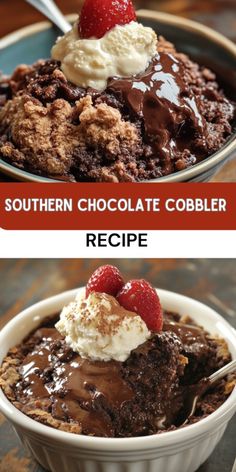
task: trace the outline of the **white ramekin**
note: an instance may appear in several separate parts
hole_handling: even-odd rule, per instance
[[[12,424],[23,443],[31,452],[35,458],[45,469],[57,472],[194,472],[210,455],[223,434],[229,421],[236,410],[236,388],[223,405],[211,415],[197,423],[176,431],[155,435],[136,438],[119,439],[90,437],[63,432],[43,425],[29,418],[15,408],[0,390],[0,410]],[[28,308],[11,320],[0,332],[0,365],[9,348],[19,343],[46,316],[56,313],[75,296],[77,290],[72,290],[47,299]],[[184,314],[188,314],[211,333],[221,335],[227,342],[233,358],[236,358],[236,331],[219,315],[213,310],[202,303],[178,294],[162,290],[158,290],[163,307]]]

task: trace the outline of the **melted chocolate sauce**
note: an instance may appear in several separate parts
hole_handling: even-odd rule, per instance
[[[200,327],[188,324],[185,324],[174,321],[165,320],[164,322],[163,329],[165,331],[169,331],[173,332],[179,337],[183,344],[188,346],[191,345],[196,344],[196,343],[200,345],[203,350],[207,344],[206,335],[204,331]]]
[[[22,392],[24,396],[35,398],[51,398],[53,405],[53,413],[55,417],[65,417],[83,423],[83,429],[91,434],[106,435],[112,435],[112,425],[109,417],[100,407],[105,397],[107,403],[113,408],[120,408],[123,402],[132,400],[134,393],[128,385],[122,378],[120,366],[120,363],[114,361],[106,362],[94,362],[83,359],[77,354],[66,348],[64,343],[55,356],[53,352],[53,342],[57,348],[58,346],[57,342],[62,340],[62,338],[55,328],[42,328],[37,331],[37,335],[43,339],[43,345],[42,343],[26,356],[21,367],[21,374],[25,387]],[[51,374],[51,379],[44,373]],[[91,404],[93,407],[91,411]]]
[[[109,80],[107,89],[122,99],[125,104],[133,114],[143,118],[146,137],[151,144],[155,153],[161,156],[162,159],[166,161],[168,171],[168,163],[173,159],[176,154],[176,150],[180,150],[184,148],[185,138],[181,137],[184,125],[187,123],[189,128],[198,133],[203,140],[205,136],[204,126],[206,122],[199,112],[199,102],[192,92],[189,86],[185,80],[186,70],[186,65],[169,53],[160,52],[154,58],[145,72],[134,77],[122,79],[116,77]],[[173,139],[172,136],[178,136]]]

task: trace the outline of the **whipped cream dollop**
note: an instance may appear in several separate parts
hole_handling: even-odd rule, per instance
[[[105,361],[114,360],[123,362],[128,358],[132,350],[136,348],[147,340],[152,335],[145,323],[140,316],[123,308],[114,297],[103,293],[93,292],[86,298],[81,292],[76,299],[68,305],[64,307],[60,315],[60,319],[55,326],[58,331],[65,337],[66,343],[70,346],[72,350],[80,354],[81,357],[93,360]]]
[[[63,36],[59,37],[51,52],[52,58],[61,62],[61,68],[67,79],[76,85],[86,88],[91,87],[101,91],[106,88],[108,78],[113,76],[122,77],[127,77],[138,74],[145,71],[157,51],[157,37],[155,32],[149,27],[145,27],[137,22],[133,21],[123,26],[116,26],[99,39],[94,38],[86,39],[81,39],[79,36],[77,21],[71,30]]]

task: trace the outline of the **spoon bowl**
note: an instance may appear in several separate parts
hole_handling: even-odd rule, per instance
[[[236,371],[236,360],[234,360],[229,363],[223,367],[212,374],[211,376],[201,379],[197,384],[191,385],[189,387],[186,391],[184,397],[184,404],[181,410],[175,423],[175,426],[179,427],[187,424],[189,420],[194,414],[196,410],[197,404],[199,400],[210,388],[227,375]]]

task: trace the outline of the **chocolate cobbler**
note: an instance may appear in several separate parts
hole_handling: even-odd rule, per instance
[[[36,174],[69,181],[128,182],[148,180],[164,176],[187,168],[201,161],[220,149],[232,132],[234,105],[225,95],[212,71],[195,63],[186,55],[176,51],[175,47],[162,37],[157,38],[151,28],[145,28],[135,21],[134,13],[128,17],[127,24],[120,21],[101,32],[93,31],[97,26],[83,24],[92,14],[92,0],[87,1],[87,16],[82,10],[79,26],[75,25],[72,31],[59,40],[52,50],[52,59],[39,61],[31,66],[19,66],[10,78],[2,80],[0,86],[0,157],[13,165]]]
[[[97,270],[87,286],[86,294],[80,294],[78,298],[63,309],[61,314],[47,319],[19,345],[10,349],[3,362],[0,372],[0,384],[7,398],[22,412],[40,423],[65,431],[80,434],[107,437],[131,437],[149,435],[174,430],[179,427],[179,419],[185,395],[191,385],[195,385],[231,360],[226,342],[209,334],[188,316],[183,316],[167,311],[162,312],[158,296],[148,282],[141,280],[130,281],[122,286],[115,298],[114,294],[118,289],[116,272],[116,282],[106,284],[104,276],[113,266],[105,266]],[[188,424],[196,422],[215,411],[228,397],[235,385],[235,377],[229,375],[205,393],[198,402],[194,415],[189,418]],[[113,296],[101,291],[102,287],[108,292],[113,292]],[[134,312],[130,311],[132,303]]]
[[[25,414],[42,423],[66,431],[90,435],[112,437],[124,437],[148,435],[168,430],[174,430],[182,404],[181,400],[183,392],[190,384],[198,382],[202,377],[207,376],[231,360],[226,343],[222,340],[213,338],[201,328],[197,326],[188,317],[184,319],[173,313],[164,313],[163,332],[157,334],[133,351],[125,362],[111,361],[106,362],[83,359],[67,345],[64,337],[55,329],[54,325],[58,318],[47,321],[18,346],[10,350],[3,363],[0,383],[5,394],[13,404]],[[215,411],[227,398],[234,384],[229,379],[225,379],[205,395],[198,405],[195,415],[190,419],[189,423],[195,422]]]

